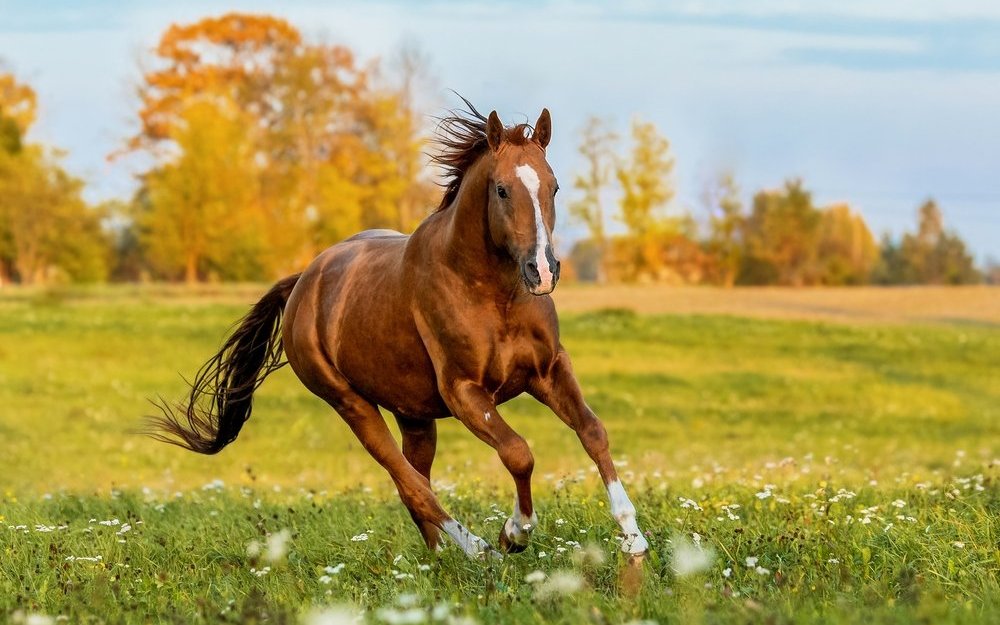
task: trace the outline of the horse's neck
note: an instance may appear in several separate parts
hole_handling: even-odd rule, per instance
[[[487,212],[488,194],[487,156],[477,161],[464,176],[462,184],[454,201],[448,210],[450,215],[445,244],[448,262],[456,272],[467,277],[471,280],[496,286],[500,290],[509,290],[517,286],[516,273],[510,270],[510,261],[504,251],[496,249],[489,231],[489,224]]]

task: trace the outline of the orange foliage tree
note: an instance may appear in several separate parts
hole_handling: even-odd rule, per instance
[[[232,13],[192,24],[171,26],[162,37],[140,88],[140,130],[129,146],[152,155],[156,164],[146,177],[136,217],[148,249],[155,252],[154,271],[165,277],[244,279],[270,278],[292,272],[325,247],[361,229],[371,227],[412,228],[431,206],[427,182],[416,174],[423,169],[424,136],[400,88],[377,82],[377,63],[359,64],[350,50],[342,46],[307,42],[293,25],[273,16]],[[223,129],[238,119],[240,142],[246,141],[248,158],[233,159],[223,168],[219,167],[226,148],[192,150],[196,142],[190,114],[195,103],[203,103],[198,116],[202,134],[209,132],[213,113]],[[213,209],[193,218],[181,208],[191,201],[186,177],[224,176],[253,183],[203,185]],[[218,240],[211,232],[220,232],[223,239],[235,231],[209,222],[224,215],[250,227],[233,241]],[[161,245],[156,238],[195,227],[205,231],[179,238],[176,245]]]

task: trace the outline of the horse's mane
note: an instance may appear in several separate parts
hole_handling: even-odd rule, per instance
[[[437,151],[430,154],[431,161],[444,168],[444,182],[445,192],[435,212],[443,210],[451,204],[457,195],[465,174],[480,157],[489,149],[486,134],[487,119],[463,96],[456,94],[464,102],[466,109],[453,109],[445,116],[438,118],[435,140],[438,145]],[[530,132],[534,129],[528,124],[522,123],[514,126],[505,128],[503,140],[516,145],[525,145],[530,139]]]

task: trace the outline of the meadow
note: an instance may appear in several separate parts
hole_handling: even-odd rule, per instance
[[[540,522],[528,551],[496,561],[469,561],[454,547],[428,553],[385,476],[330,408],[304,390],[287,368],[273,375],[258,392],[253,416],[238,441],[215,457],[200,456],[133,434],[155,396],[181,397],[185,381],[211,353],[262,286],[186,288],[150,287],[0,291],[0,619],[13,622],[450,623],[996,623],[1000,617],[1000,295],[992,289],[864,289],[841,291],[625,289],[609,293],[561,285],[562,333],[591,406],[606,422],[615,458],[653,549],[640,568],[630,567],[617,548],[618,535],[596,473],[570,430],[531,399],[518,398],[504,406],[503,415],[527,438],[536,456],[535,489]],[[433,482],[447,510],[493,543],[512,505],[512,483],[493,453],[453,420],[442,422]]]

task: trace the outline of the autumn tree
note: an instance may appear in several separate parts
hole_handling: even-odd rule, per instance
[[[817,235],[817,266],[818,281],[823,284],[836,286],[865,284],[869,281],[879,258],[879,250],[874,238],[861,215],[854,212],[847,204],[841,203],[833,205],[822,210]]]
[[[227,105],[220,101],[196,101],[187,106],[170,132],[177,146],[177,157],[148,174],[145,181],[145,204],[148,208],[139,212],[137,218],[142,241],[155,268],[166,277],[182,277],[189,283],[211,274],[226,279],[260,279],[264,273],[259,264],[259,252],[264,245],[264,216],[261,209],[253,145],[248,132],[249,122],[233,104]]]
[[[429,182],[418,178],[424,136],[405,92],[378,79],[378,64],[359,65],[351,51],[343,46],[306,42],[292,25],[275,17],[233,13],[187,25],[174,25],[163,34],[141,88],[141,129],[130,145],[152,155],[156,163],[144,180],[157,188],[143,189],[145,228],[152,234],[154,224],[176,233],[203,226],[205,233],[173,239],[187,248],[183,249],[162,245],[153,254],[162,271],[167,252],[184,256],[185,276],[207,277],[206,268],[219,264],[209,258],[212,225],[199,219],[181,224],[180,192],[169,193],[168,185],[182,183],[176,171],[202,178],[220,175],[220,150],[182,153],[198,144],[188,132],[192,103],[206,104],[197,115],[205,133],[211,133],[209,116],[218,116],[219,132],[236,131],[233,120],[244,128],[239,140],[240,158],[228,166],[229,174],[246,184],[218,185],[200,190],[214,198],[209,204],[228,207],[230,216],[246,225],[225,256],[234,260],[209,272],[220,277],[270,277],[286,274],[307,263],[318,251],[365,227],[413,228],[431,204]],[[251,188],[255,196],[252,202],[245,196]],[[186,137],[190,142],[183,146],[177,138]]]
[[[0,71],[0,148],[8,152],[15,152],[20,148],[21,140],[35,120],[37,112],[37,98],[35,92],[29,85],[18,82],[12,73]]]
[[[607,122],[597,117],[590,117],[583,127],[578,151],[584,162],[583,172],[576,175],[573,180],[573,187],[578,195],[570,202],[568,207],[571,216],[586,227],[588,235],[587,246],[593,249],[595,257],[594,276],[597,282],[605,282],[607,275],[607,247],[606,220],[603,202],[614,172],[614,146],[618,136],[609,127]]]
[[[680,227],[680,220],[671,218],[666,212],[666,208],[675,195],[672,177],[674,160],[670,153],[670,142],[659,133],[654,124],[636,119],[632,122],[631,135],[632,142],[629,158],[617,164],[615,172],[622,192],[619,204],[620,212],[619,217],[627,229],[627,238],[618,241],[616,256],[623,263],[626,280],[647,277],[655,279],[662,267],[663,237],[675,233]]]
[[[705,247],[712,260],[712,268],[715,280],[724,287],[733,287],[739,272],[744,250],[743,236],[746,218],[738,187],[732,172],[724,172],[718,178],[705,192],[704,201],[708,211],[708,236],[705,242]]]

